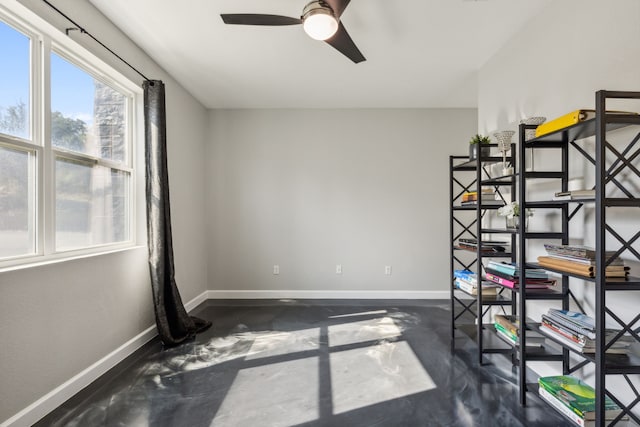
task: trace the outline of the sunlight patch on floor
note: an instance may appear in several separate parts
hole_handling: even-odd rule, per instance
[[[337,315],[329,316],[330,319],[342,318],[351,317],[355,317],[372,315],[381,314],[387,314],[387,310],[374,310],[376,311],[371,311],[352,313]]]
[[[384,342],[372,346],[331,353],[330,358],[333,408],[335,414],[339,414],[390,400],[437,388],[434,382],[406,341],[399,342]]]
[[[303,330],[287,331],[267,331],[255,334],[254,341],[245,359],[249,360],[313,350],[318,350],[319,346],[320,332],[319,328],[312,328]]]
[[[402,331],[391,317],[384,317],[371,319],[328,326],[329,346],[334,347],[351,344],[361,343],[393,338],[401,335]]]
[[[212,427],[267,426],[275,427],[296,425],[315,420],[319,417],[318,401],[319,397],[318,372],[318,358],[312,357],[285,362],[269,364],[257,367],[241,369],[228,392],[211,425]]]

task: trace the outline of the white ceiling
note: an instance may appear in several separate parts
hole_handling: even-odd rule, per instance
[[[477,107],[477,70],[533,16],[553,0],[352,0],[342,17],[342,22],[367,60],[357,65],[325,43],[309,39],[300,26],[268,27],[224,25],[219,13],[264,13],[299,17],[306,0],[137,0],[89,0],[204,105],[209,108],[354,108],[399,107],[414,108]],[[134,65],[136,58],[128,58]]]

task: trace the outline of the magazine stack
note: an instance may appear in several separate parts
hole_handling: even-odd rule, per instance
[[[595,353],[596,345],[595,320],[591,317],[581,313],[565,310],[553,309],[549,309],[547,314],[542,315],[542,322],[540,326],[540,332],[552,338],[566,347],[579,353]],[[620,331],[608,329],[606,332],[606,339],[607,343],[613,341],[607,350],[607,354],[628,354],[630,350],[630,346],[633,341],[630,336],[622,335]]]

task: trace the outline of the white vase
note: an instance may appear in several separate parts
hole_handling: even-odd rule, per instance
[[[506,154],[511,148],[512,138],[516,131],[502,131],[493,134],[496,139],[498,144],[498,150],[502,153],[503,157],[503,169],[502,176],[509,175],[513,174],[513,169],[508,167],[506,160]]]
[[[506,224],[506,228],[509,229],[519,229],[520,223],[520,216],[515,216],[511,218],[505,217]],[[525,217],[525,230],[527,230],[528,224],[528,218]]]

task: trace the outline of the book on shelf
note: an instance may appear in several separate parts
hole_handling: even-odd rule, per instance
[[[548,328],[579,345],[585,345],[589,339],[586,335],[577,332],[558,323],[543,313],[542,318],[541,325]]]
[[[491,199],[487,200],[482,199],[481,204],[485,206],[503,206],[504,202],[500,200]],[[469,201],[462,201],[459,206],[476,206],[480,203],[476,200],[473,200]]]
[[[496,270],[491,267],[485,267],[485,271],[501,278],[514,282],[518,282],[520,278],[519,275],[513,275],[507,274],[501,271]],[[526,279],[531,282],[538,280],[539,281],[553,281],[556,279],[551,279],[546,273],[546,271],[542,270],[540,271],[544,271],[544,275],[539,274],[527,273]]]
[[[595,276],[595,260],[596,252],[594,248],[576,245],[561,245],[545,243],[544,246],[548,254],[546,257],[539,257],[538,260],[542,266],[592,278]],[[607,265],[605,269],[605,276],[610,277],[625,278],[629,273],[629,267],[625,265],[624,260],[616,255],[616,251],[606,251],[605,254]]]
[[[595,340],[590,340],[585,344],[581,344],[561,333],[552,327],[550,327],[548,323],[543,322],[539,327],[539,332],[549,337],[554,339],[564,346],[578,353],[587,354],[594,354],[596,351]],[[630,343],[624,342],[616,342],[606,350],[606,354],[625,355],[630,354]]]
[[[564,196],[568,195],[575,196],[585,196],[594,197],[595,195],[595,189],[583,189],[579,190],[573,190],[557,192],[556,191],[555,196]]]
[[[509,344],[513,346],[519,345],[519,340],[517,336],[514,336],[503,329],[501,329],[500,325],[495,325],[496,330],[496,334],[504,341]],[[544,337],[539,335],[532,335],[536,333],[533,331],[528,331],[526,340],[527,344],[527,347],[542,347],[545,341]]]
[[[547,312],[548,316],[561,322],[570,328],[582,333],[582,331],[595,331],[595,320],[591,317],[582,313],[573,311],[549,308]],[[589,338],[595,339],[595,335]]]
[[[478,296],[478,287],[462,279],[456,278],[455,280],[455,284],[457,288],[473,296]],[[482,292],[483,296],[493,296],[497,295],[498,291],[495,286],[487,285],[486,286],[483,282],[482,287]]]
[[[549,397],[553,397],[564,407],[569,409],[583,421],[590,421],[595,420],[595,391],[593,387],[576,377],[568,375],[541,377],[538,379],[539,389],[539,393],[547,392]],[[615,418],[621,414],[622,410],[612,399],[605,395],[605,419],[610,420]]]
[[[594,196],[582,196],[568,195],[564,195],[562,196],[553,196],[552,199],[554,201],[561,201],[580,200],[589,200],[594,198]]]
[[[595,426],[595,421],[590,420],[586,420],[574,412],[571,408],[566,406],[558,399],[545,389],[540,386],[538,391],[541,399],[546,402],[556,410],[577,425],[583,427],[590,427]]]
[[[554,195],[553,200],[574,200],[587,199],[591,199],[595,198],[595,190],[571,190],[573,191],[556,192]]]
[[[535,135],[538,137],[571,126],[588,119],[595,118],[595,110],[589,109],[577,109],[540,125],[536,129]]]
[[[494,189],[488,188],[483,188],[478,198],[478,191],[468,191],[463,193],[460,198],[460,206],[475,206],[479,204],[479,201],[482,205],[493,206],[502,206],[505,204],[501,197],[495,193]]]
[[[477,295],[477,275],[473,271],[465,269],[458,269],[453,272],[455,278],[454,283],[456,287],[472,295]],[[497,285],[485,280],[482,280],[482,294],[488,296],[497,294]]]
[[[517,339],[518,338],[513,336],[513,335],[506,332],[502,329],[500,329],[499,325],[495,325],[496,330],[496,334],[504,341],[513,346],[519,345],[518,344]]]
[[[495,253],[496,254],[501,254],[505,252],[506,248],[499,246],[488,246],[482,245],[480,251],[485,254]],[[479,250],[477,245],[472,245],[461,243],[457,243],[459,244],[455,247],[459,249],[476,252],[475,251]]]
[[[463,201],[471,200],[474,199],[474,201],[477,197],[477,191],[467,191],[462,194],[461,199]]]
[[[543,323],[539,327],[539,331],[543,334],[558,341],[561,345],[570,349],[578,353],[584,353],[584,347],[565,337],[555,332],[547,327]]]
[[[471,283],[475,285],[477,284],[477,277],[476,273],[470,270],[466,269],[457,269],[453,271],[453,273],[454,277],[462,279]]]
[[[498,241],[484,241],[484,239],[481,243],[481,252],[490,252],[501,253],[506,251],[507,249],[508,242]],[[461,238],[458,241],[458,247],[461,249],[471,250],[476,251],[478,248],[478,243],[477,239]]]
[[[594,265],[588,265],[570,260],[557,258],[549,256],[538,256],[538,262],[541,266],[579,275],[591,278],[595,277],[596,272]],[[629,267],[622,265],[610,265],[605,268],[605,276],[610,277],[625,278],[629,273]]]
[[[591,419],[586,419],[577,414],[569,407],[564,405],[564,403],[542,387],[539,387],[539,395],[542,400],[546,402],[560,413],[577,425],[583,427],[595,427],[595,416]],[[605,415],[605,420],[609,421],[617,418],[617,415],[613,416],[609,416]],[[621,420],[628,420],[628,416],[624,416]]]
[[[542,326],[547,328],[582,347],[595,349],[595,320],[591,317],[578,312],[550,308],[547,313],[542,315]],[[608,350],[625,349],[629,347],[633,341],[633,338],[627,335],[621,335],[618,337],[620,330],[606,328],[605,333],[605,340],[610,346]],[[614,338],[615,342],[611,342]]]
[[[486,279],[503,286],[513,289],[519,288],[520,282],[518,278],[511,280],[494,274],[487,271],[485,275]],[[525,287],[528,289],[547,289],[550,287],[555,285],[556,281],[553,279],[531,279],[527,278],[525,281]]]
[[[565,267],[569,269],[575,269],[587,271],[595,271],[595,261],[587,263],[583,260],[581,261],[565,258],[567,257],[562,258],[555,256],[548,255],[538,257],[538,261],[541,263],[543,262],[547,265],[556,265],[559,267]],[[610,264],[605,267],[606,272],[628,271],[630,267],[619,263],[614,264]]]
[[[578,109],[545,123],[539,125],[536,129],[536,137],[538,137],[559,130],[563,129],[581,122],[595,118],[596,110],[588,109]],[[617,111],[607,111],[607,113],[638,115],[634,112]]]
[[[496,275],[507,278],[512,280],[520,276],[520,270],[518,266],[514,263],[498,262],[499,261],[490,260],[487,264],[486,268]],[[542,269],[526,269],[526,278],[533,278],[548,279],[548,275],[546,271]]]
[[[463,201],[478,201],[478,191],[467,191],[462,194],[461,199]],[[487,199],[495,199],[496,195],[495,191],[490,188],[483,188],[479,197],[483,200]]]
[[[556,259],[574,262],[582,265],[593,266],[595,267],[595,260],[588,258],[583,258],[567,255],[549,254],[548,257]],[[616,257],[610,261],[607,267],[612,266],[625,266],[624,260],[620,257]]]
[[[559,244],[545,243],[544,246],[545,249],[549,255],[566,255],[586,259],[595,260],[596,253],[595,248],[586,246],[578,245],[563,245]],[[605,254],[607,258],[614,256],[616,252],[614,251],[606,251]]]
[[[482,245],[485,246],[501,246],[506,245],[509,243],[504,241],[500,241],[482,240]],[[465,244],[477,246],[478,242],[478,240],[474,238],[461,238],[457,240],[461,243],[465,243]]]
[[[494,326],[498,335],[514,346],[519,344],[519,317],[512,315],[502,315],[498,314],[494,316]],[[528,329],[526,333],[527,339],[527,346],[540,346],[544,344],[544,337],[536,332]]]
[[[517,335],[519,328],[519,320],[518,316],[511,315],[496,314],[494,317],[494,323],[500,325],[508,331],[513,334]]]

